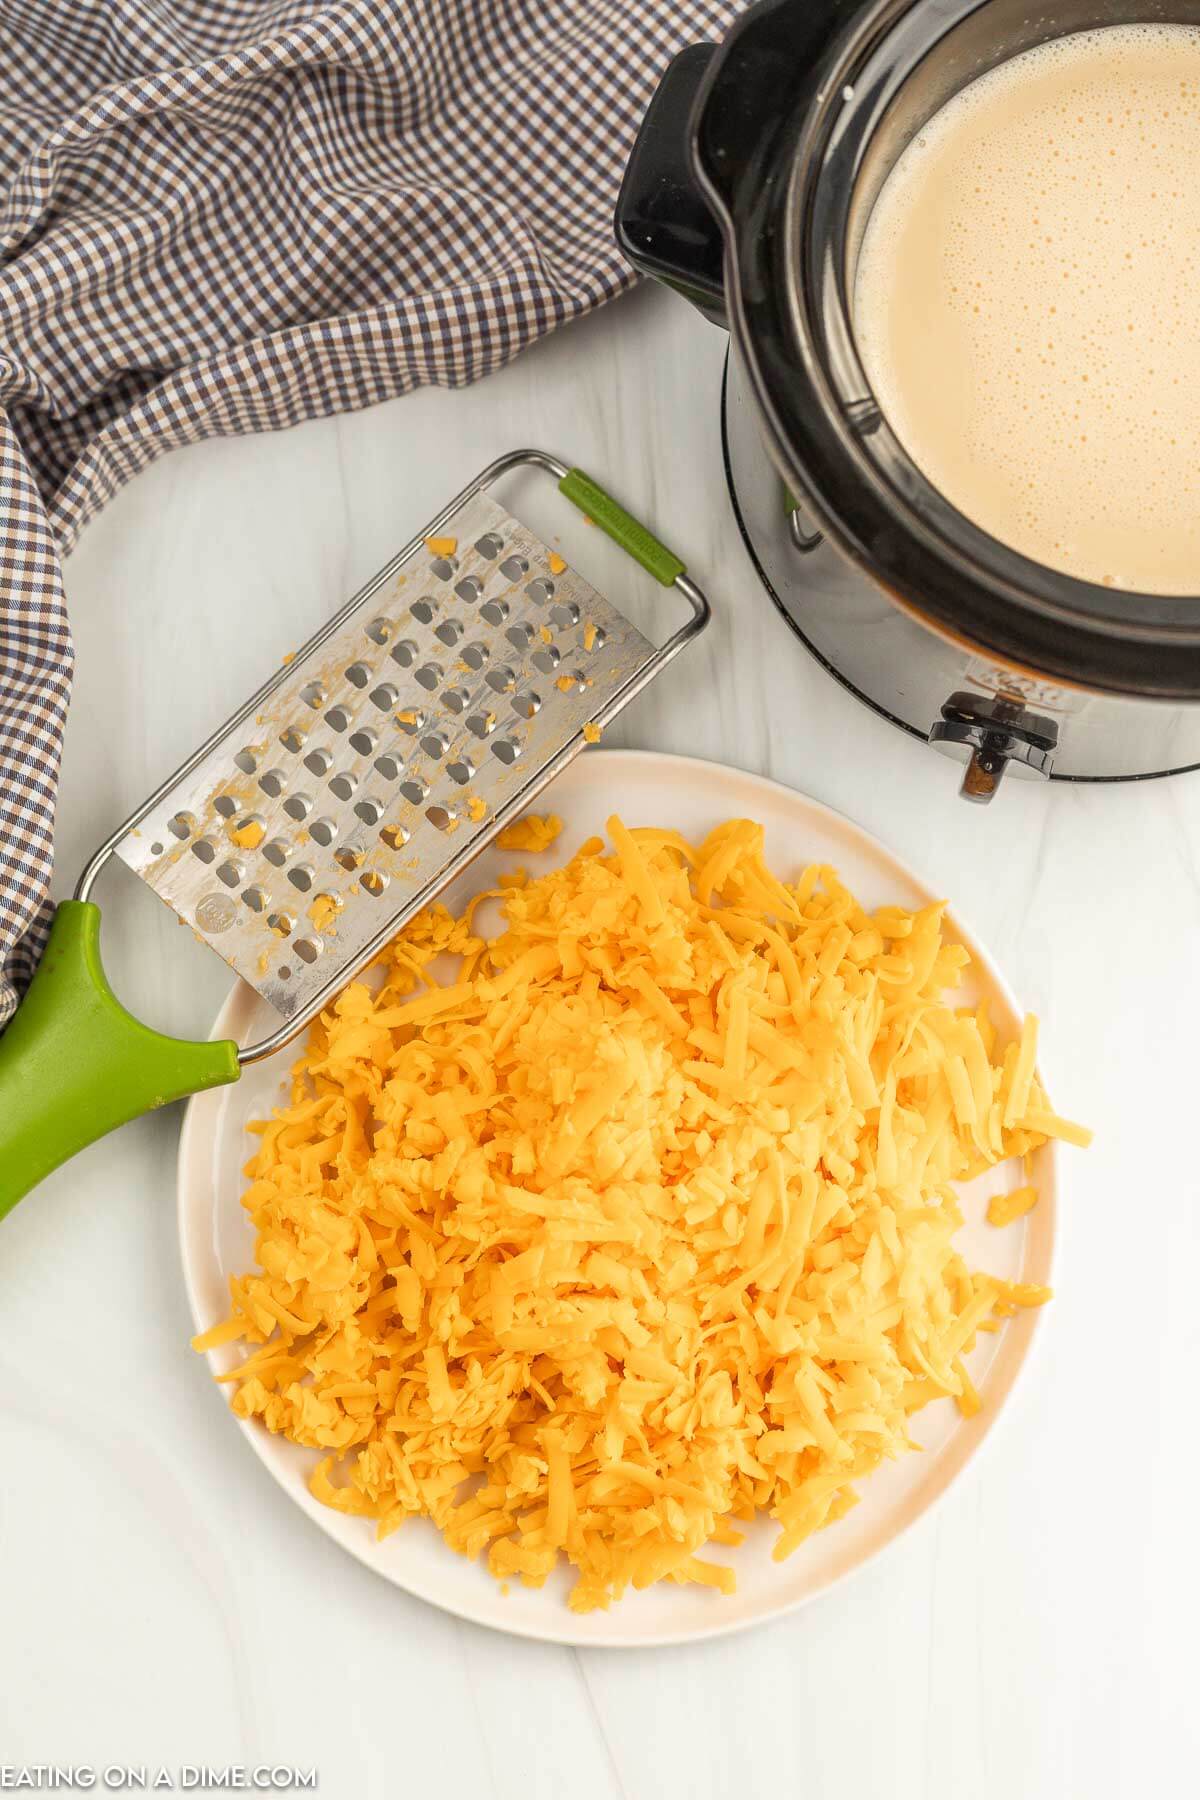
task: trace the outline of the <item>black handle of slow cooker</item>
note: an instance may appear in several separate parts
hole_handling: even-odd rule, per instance
[[[776,149],[807,94],[819,90],[822,62],[847,20],[860,10],[864,0],[759,0],[742,14],[720,45],[701,43],[681,51],[669,65],[651,101],[626,168],[614,221],[618,243],[634,267],[674,288],[717,323],[726,325],[725,269],[727,232],[770,228],[763,208],[777,176]]]
[[[626,258],[639,271],[672,287],[716,323],[725,326],[723,270],[724,242],[721,227],[701,193],[691,169],[690,142],[696,101],[719,46],[704,42],[684,49],[671,61],[651,101],[626,168],[615,213],[616,238]]]

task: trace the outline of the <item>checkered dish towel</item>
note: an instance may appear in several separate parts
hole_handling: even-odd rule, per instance
[[[536,338],[620,292],[632,279],[613,242],[611,216],[625,159],[659,74],[677,48],[726,30],[742,0],[0,0],[0,1025],[10,1016],[45,939],[57,776],[73,659],[59,564],[85,523],[125,481],[166,450],[208,437],[268,429],[368,405],[425,383],[462,385],[500,366]]]

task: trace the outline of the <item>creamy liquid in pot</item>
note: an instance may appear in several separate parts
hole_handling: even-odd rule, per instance
[[[1162,594],[1200,594],[1200,30],[1178,25],[1135,25],[1078,33],[1020,55],[972,83],[931,119],[904,152],[881,190],[867,226],[856,275],[855,326],[863,363],[886,417],[913,460],[951,503],[990,534],[1039,562],[1091,581]]]

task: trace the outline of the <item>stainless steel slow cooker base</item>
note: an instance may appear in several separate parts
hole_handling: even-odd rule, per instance
[[[735,356],[727,357],[722,390],[722,436],[726,476],[738,526],[762,583],[792,629],[815,657],[851,693],[893,724],[966,763],[984,747],[999,696],[1020,697],[1016,719],[1041,721],[1003,762],[1009,776],[1100,782],[1158,778],[1200,769],[1200,708],[1066,690],[943,639],[909,617],[792,510],[782,481],[769,456]]]

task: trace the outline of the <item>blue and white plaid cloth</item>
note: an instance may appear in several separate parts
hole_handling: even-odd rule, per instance
[[[48,915],[55,795],[73,659],[59,566],[84,524],[122,484],[165,450],[208,437],[284,427],[311,417],[360,408],[423,384],[462,385],[504,364],[531,341],[618,293],[633,279],[613,243],[611,216],[627,153],[658,76],[676,49],[726,30],[743,0],[0,0],[0,1025],[10,1014],[39,954]]]

